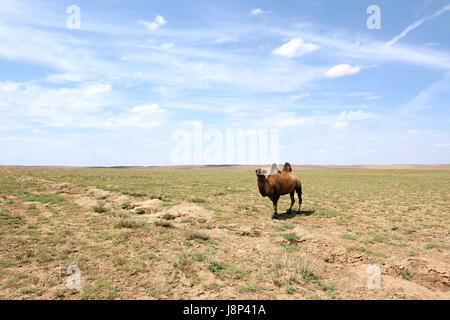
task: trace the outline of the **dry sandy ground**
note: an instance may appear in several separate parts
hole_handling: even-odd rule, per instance
[[[41,194],[53,194],[64,189],[63,197],[79,207],[77,216],[70,215],[68,222],[73,228],[72,239],[62,244],[75,258],[82,249],[76,240],[84,239],[90,244],[96,244],[87,234],[105,232],[114,233],[121,231],[101,224],[86,227],[87,217],[106,221],[111,224],[120,217],[132,216],[151,225],[150,229],[134,231],[139,233],[128,246],[120,247],[124,257],[136,255],[135,245],[152,251],[159,258],[145,263],[144,269],[131,275],[110,261],[119,254],[111,240],[102,243],[102,252],[84,253],[91,260],[98,259],[97,267],[88,268],[85,276],[95,276],[99,271],[118,288],[122,299],[238,299],[243,298],[278,299],[450,299],[450,261],[448,249],[438,250],[418,250],[420,254],[408,257],[403,254],[402,247],[380,245],[380,251],[389,256],[380,263],[370,263],[380,257],[376,252],[351,251],[344,249],[352,242],[341,237],[346,233],[345,228],[334,224],[331,220],[317,220],[313,215],[281,216],[279,220],[268,219],[267,215],[256,218],[246,217],[214,224],[214,213],[195,203],[184,202],[167,208],[161,200],[140,198],[91,187],[83,187],[64,182],[60,183],[41,181],[45,187]],[[32,255],[29,261],[5,268],[12,272],[3,275],[0,297],[7,298],[41,299],[46,298],[106,298],[101,296],[72,295],[64,291],[64,278],[58,278],[62,267],[67,261],[58,265],[54,260],[36,262]],[[190,229],[205,232],[218,248],[214,254],[206,254],[202,261],[192,261],[175,271],[174,262],[180,252],[209,251],[209,243],[200,241],[192,241],[188,248],[184,247],[185,235]],[[43,288],[36,294],[31,293],[15,296],[18,287],[4,285],[18,271],[35,275],[38,279],[36,286]],[[207,266],[216,261],[225,261],[239,267],[241,271],[250,270],[251,276],[229,276],[230,268],[224,270],[224,276],[219,276],[208,270]],[[11,209],[12,214],[23,216],[27,207],[34,203],[44,217],[50,219],[55,213],[39,202],[24,202]],[[281,237],[273,236],[274,229],[290,221],[293,228],[287,231],[296,233],[301,237],[291,243]],[[17,243],[6,241],[3,235],[0,250],[3,259],[8,259],[18,247]],[[153,224],[167,214],[174,217],[171,222],[175,228],[157,227]],[[113,217],[91,210],[100,202],[116,213]],[[38,227],[56,233],[61,222],[67,229],[68,223],[53,219],[51,225]],[[368,283],[378,268],[380,272],[379,288],[368,289]],[[296,246],[300,249],[287,254],[279,245],[283,243]],[[301,273],[311,267],[318,278],[309,278]],[[171,236],[165,243],[154,239],[165,232]],[[13,196],[6,196],[2,200],[18,200]],[[448,244],[448,234],[443,231],[442,236]],[[142,209],[144,213],[136,216],[135,209]],[[63,280],[46,282],[49,277]],[[37,245],[30,244],[30,250],[37,250]],[[24,217],[30,223],[36,217]],[[126,210],[121,206],[125,203],[130,203]],[[397,165],[388,168],[401,169]],[[438,168],[449,168],[448,164]]]

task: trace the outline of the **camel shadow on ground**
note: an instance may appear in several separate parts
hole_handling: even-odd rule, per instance
[[[299,210],[294,210],[290,212],[292,213],[286,213],[278,214],[277,218],[275,219],[280,220],[284,220],[291,219],[299,215],[306,216],[308,216],[314,213],[316,211],[314,210],[305,210],[297,211]]]

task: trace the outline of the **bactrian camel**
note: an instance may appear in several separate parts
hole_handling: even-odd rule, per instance
[[[297,193],[299,201],[299,208],[298,210],[300,213],[302,201],[302,188],[300,179],[292,172],[292,166],[286,161],[281,172],[272,165],[271,172],[268,176],[261,173],[261,169],[257,169],[256,171],[258,186],[260,193],[263,197],[269,197],[273,203],[274,211],[272,218],[277,218],[278,213],[277,208],[277,203],[280,196],[290,194],[291,200],[290,208],[285,213],[290,213],[295,202],[294,193]]]

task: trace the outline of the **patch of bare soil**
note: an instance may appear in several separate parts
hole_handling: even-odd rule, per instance
[[[211,211],[192,203],[184,203],[174,206],[167,210],[159,213],[159,217],[167,213],[172,215],[178,218],[189,219],[189,218],[194,219],[204,219],[208,221],[212,218],[212,213]]]
[[[150,214],[158,212],[162,210],[162,207],[164,203],[161,200],[157,199],[151,199],[147,200],[134,202],[131,202],[129,207],[128,208],[128,209],[141,210],[146,214]]]
[[[450,292],[450,275],[448,269],[448,264],[440,260],[438,260],[427,257],[428,258],[407,258],[400,262],[392,262],[386,272],[391,275],[398,277],[402,277],[410,280],[414,279],[414,282],[430,289],[436,288],[448,293]]]
[[[174,217],[174,223],[186,219],[210,221],[212,217],[212,212],[202,207],[192,203],[183,203],[170,207],[164,207],[164,202],[159,199],[155,199],[137,200],[132,197],[116,192],[108,191],[94,187],[89,187],[87,190],[65,183],[55,185],[56,189],[64,189],[66,194],[70,194],[70,199],[81,207],[87,209],[91,209],[96,206],[102,204],[105,208],[134,213],[138,211],[140,215],[136,217],[146,220],[153,220],[161,218],[168,214]]]
[[[131,199],[127,196],[117,192],[112,192],[100,189],[94,187],[90,187],[86,190],[79,187],[75,187],[73,186],[68,188],[66,184],[61,184],[60,188],[65,190],[66,194],[70,194],[70,200],[74,202],[83,208],[87,209],[91,209],[98,205],[102,205],[109,209],[120,209],[122,205]]]
[[[162,207],[163,202],[157,199],[153,199],[141,203],[141,205],[146,204],[140,207],[136,207],[136,209],[144,209],[145,213],[149,213],[151,214],[140,215],[139,218],[145,221],[149,222],[153,222],[160,219],[165,218],[176,224],[186,221],[193,222],[194,224],[199,223],[203,224],[209,222],[213,217],[213,213],[211,211],[192,203],[183,203],[170,207]]]

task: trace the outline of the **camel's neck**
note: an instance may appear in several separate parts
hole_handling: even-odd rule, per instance
[[[265,188],[265,184],[268,182],[264,181],[265,182],[258,181],[258,186],[260,193],[263,197],[267,196],[267,195]]]

